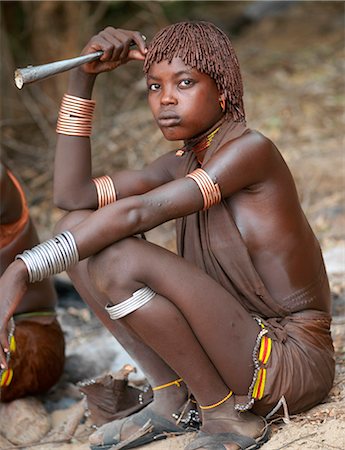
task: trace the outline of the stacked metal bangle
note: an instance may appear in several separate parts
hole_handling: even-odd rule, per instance
[[[58,118],[56,132],[60,134],[75,136],[83,136],[90,137],[92,130],[92,122],[95,105],[95,101],[65,94],[62,100]]]
[[[134,292],[132,296],[128,299],[123,301],[116,305],[106,305],[105,308],[109,315],[112,320],[117,320],[133,312],[141,307],[151,300],[156,294],[150,287],[146,286]]]
[[[26,265],[29,277],[29,282],[32,283],[42,280],[50,276],[64,271],[79,261],[79,253],[73,236],[68,230],[62,233],[49,240],[37,245],[29,250],[25,250],[22,254],[18,254],[15,259],[21,259]]]
[[[98,208],[101,208],[107,205],[116,201],[116,193],[113,181],[110,176],[101,176],[103,177],[94,178],[93,181],[96,187],[98,202]]]
[[[221,202],[221,194],[220,189],[218,184],[213,182],[213,181],[207,173],[207,172],[200,168],[198,168],[185,176],[194,180],[197,184],[200,190],[203,197],[204,203],[204,211],[212,206]]]

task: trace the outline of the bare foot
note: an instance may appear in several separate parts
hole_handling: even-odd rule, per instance
[[[259,438],[265,434],[267,425],[263,418],[249,412],[239,412],[234,409],[234,400],[230,399],[229,401],[212,410],[203,411],[203,415],[202,420],[203,424],[201,431],[211,435],[221,433],[233,433],[255,439]],[[228,450],[237,450],[241,447],[235,444],[231,444],[229,439],[229,443],[223,443],[223,446]],[[204,449],[201,446],[200,450]]]

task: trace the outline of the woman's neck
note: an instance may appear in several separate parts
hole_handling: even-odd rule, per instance
[[[187,151],[194,149],[196,146],[201,147],[205,142],[206,144],[209,140],[210,141],[206,148],[209,146],[215,134],[214,132],[219,129],[222,124],[223,124],[225,120],[225,116],[223,116],[223,117],[207,130],[199,135],[190,139],[186,139],[184,142],[184,149]]]
[[[205,153],[207,149],[210,145],[213,139],[216,135],[225,120],[225,115],[220,120],[215,123],[212,127],[205,132],[194,138],[184,141],[184,151],[193,151],[199,163],[202,164]]]

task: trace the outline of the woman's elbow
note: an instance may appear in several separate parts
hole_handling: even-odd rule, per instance
[[[90,190],[90,185],[76,186],[67,186],[60,183],[54,184],[53,197],[54,206],[61,209],[68,211],[72,211],[86,209],[96,209],[97,205],[93,203],[96,199],[94,192]],[[93,186],[92,184],[91,188],[92,190]]]
[[[75,196],[71,195],[61,195],[61,193],[55,192],[54,192],[53,196],[53,200],[54,206],[60,209],[67,211],[72,211],[84,209],[89,209],[91,208],[87,205],[82,204],[81,199]]]
[[[63,210],[70,211],[72,210],[70,206],[70,197],[71,196],[67,195],[67,190],[64,188],[62,183],[56,181],[58,180],[54,179],[53,190],[53,202],[54,206],[58,208]]]
[[[54,206],[59,209],[67,211],[73,211],[74,209],[68,200],[64,198],[60,198],[60,197],[54,194],[53,201]]]

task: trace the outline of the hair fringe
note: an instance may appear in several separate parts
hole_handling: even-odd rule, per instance
[[[238,60],[230,40],[226,34],[212,23],[201,21],[189,21],[187,22],[181,22],[170,25],[164,28],[157,33],[149,44],[143,70],[146,74],[153,63],[158,63],[164,60],[171,62],[173,58],[180,57],[184,63],[210,76],[215,82],[220,93],[224,95],[226,102],[226,108],[225,112],[227,116],[231,116],[234,120],[239,122],[245,120],[245,114],[243,102],[243,84]]]

